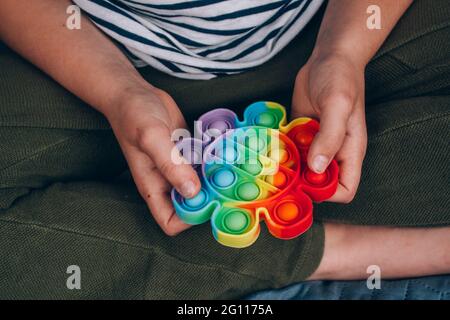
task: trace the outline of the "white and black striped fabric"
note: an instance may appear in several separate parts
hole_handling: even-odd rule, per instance
[[[178,77],[192,79],[209,79],[219,75],[239,73],[248,70],[265,62],[275,55],[291,41],[308,22],[317,11],[324,0],[170,0],[73,0],[81,9],[85,11],[94,23],[123,47],[137,66],[149,65],[162,71]]]

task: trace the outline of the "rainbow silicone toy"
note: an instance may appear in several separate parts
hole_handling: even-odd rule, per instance
[[[235,113],[227,109],[215,109],[201,116],[194,128],[197,138],[187,138],[180,141],[177,145],[182,155],[193,164],[199,175],[202,185],[201,191],[194,198],[184,199],[174,188],[171,195],[178,216],[187,224],[200,224],[210,220],[214,237],[223,245],[239,248],[247,247],[255,242],[260,232],[260,220],[264,220],[271,234],[280,239],[290,239],[298,236],[308,230],[312,223],[312,201],[319,202],[330,198],[336,191],[338,180],[338,165],[334,159],[323,174],[317,174],[307,169],[306,156],[310,145],[319,128],[319,122],[309,118],[297,118],[287,125],[285,108],[274,102],[256,102],[245,109],[243,122],[239,120]]]

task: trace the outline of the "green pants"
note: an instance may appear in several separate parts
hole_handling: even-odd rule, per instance
[[[446,0],[416,0],[367,69],[367,119],[369,142],[360,188],[354,201],[348,205],[326,203],[315,206],[315,223],[305,235],[289,241],[274,239],[264,227],[257,242],[249,248],[240,250],[220,246],[212,237],[209,224],[194,227],[174,238],[164,235],[153,219],[126,172],[127,165],[105,118],[4,46],[0,47],[0,298],[236,298],[256,290],[279,287],[303,280],[317,268],[323,253],[324,233],[322,223],[326,221],[370,225],[415,226],[441,226],[450,224],[449,169],[450,99],[450,3]],[[148,81],[171,93],[190,122],[204,112],[216,107],[229,107],[239,112],[250,102],[267,99],[289,105],[296,73],[306,61],[312,50],[323,10],[289,46],[267,64],[247,73],[205,81],[193,81],[176,79],[149,68],[140,71]],[[69,290],[66,285],[69,265],[78,265],[81,271],[81,290]]]

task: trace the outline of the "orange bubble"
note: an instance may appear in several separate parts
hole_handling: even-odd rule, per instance
[[[279,205],[276,209],[276,215],[282,220],[286,222],[290,222],[297,218],[299,214],[299,210],[297,205],[293,202],[284,202]]]
[[[295,139],[295,140],[300,146],[304,146],[305,147],[311,145],[312,142],[314,138],[314,135],[308,132],[300,132],[296,134]]]
[[[274,175],[274,181],[273,183],[275,187],[280,188],[284,187],[287,181],[287,179],[286,174],[280,171]]]
[[[290,156],[288,151],[284,149],[280,148],[280,149],[271,150],[268,155],[271,158],[277,162],[281,163],[282,164],[288,161],[288,160]]]

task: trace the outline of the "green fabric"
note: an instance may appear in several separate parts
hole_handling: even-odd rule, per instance
[[[165,236],[155,223],[126,172],[126,164],[115,139],[105,119],[27,62],[4,47],[0,49],[0,298],[235,298],[256,290],[279,287],[303,280],[317,268],[323,253],[324,231],[320,221],[339,221],[348,223],[407,226],[434,226],[450,224],[449,181],[450,45],[448,40],[450,5],[446,0],[435,0],[432,7],[422,0],[415,2],[367,69],[367,116],[369,144],[361,185],[355,201],[351,205],[321,204],[316,206],[314,226],[305,234],[293,240],[284,241],[273,238],[264,227],[258,241],[250,248],[241,250],[224,247],[213,241],[209,224],[197,226],[173,238]],[[149,68],[140,71],[147,80],[169,92],[176,100],[189,121],[213,107],[229,107],[239,112],[250,102],[266,99],[289,104],[296,73],[309,57],[323,10],[283,52],[263,66],[244,74],[214,79],[206,82],[175,79]],[[81,269],[81,290],[67,290],[66,284],[68,265],[78,265]]]

